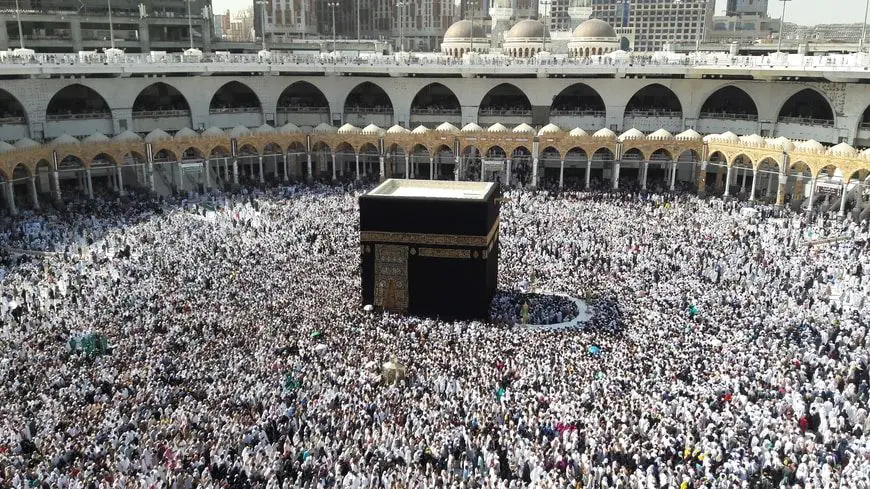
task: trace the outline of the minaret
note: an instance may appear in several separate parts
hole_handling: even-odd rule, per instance
[[[510,27],[510,23],[515,14],[514,3],[515,0],[493,0],[489,10],[489,14],[492,20],[491,41],[492,48],[500,48],[504,39],[504,34]]]
[[[593,0],[569,0],[568,13],[570,20],[570,26],[572,31],[578,27],[583,22],[591,18],[593,11],[591,4]]]

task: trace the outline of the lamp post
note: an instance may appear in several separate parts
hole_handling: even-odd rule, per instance
[[[468,2],[471,10],[470,15],[471,28],[470,31],[470,52],[474,52],[474,27],[475,11],[477,7],[477,0],[472,0]]]
[[[110,47],[113,51],[115,47],[114,37],[113,24],[112,14],[111,0],[107,0],[108,14],[109,21],[110,37]]]
[[[400,48],[401,52],[404,52],[404,9],[408,2],[409,1],[400,1],[396,4],[398,11],[398,17],[400,36]]]
[[[550,16],[550,10],[551,0],[541,0],[540,3],[546,15],[542,15],[542,23],[544,26],[542,33],[542,52],[546,52],[546,41],[548,30],[548,23]]]
[[[868,11],[870,11],[870,0],[867,0],[865,7],[865,13],[862,28],[861,38],[859,42],[859,47],[858,51],[863,53],[863,48],[865,40],[867,24],[868,16]]]
[[[256,3],[260,5],[261,9],[261,20],[262,50],[266,52],[266,14],[265,5],[267,4],[267,0],[257,0]]]
[[[359,45],[361,42],[361,0],[355,0],[356,2],[357,25],[357,44]]]
[[[190,4],[192,0],[187,0],[186,2],[187,14],[189,30],[189,36],[190,50],[194,49],[193,37],[192,30],[192,22],[190,8]]]
[[[780,29],[778,43],[777,52],[781,52],[782,48],[782,43],[784,32],[784,17],[785,15],[786,3],[791,0],[779,0],[783,4],[782,8],[782,12],[780,20]]]
[[[332,2],[327,2],[327,6],[332,9],[332,26],[333,48],[333,54],[336,50],[336,33],[335,12],[336,8],[340,6],[340,2],[334,1],[330,1]]]
[[[25,49],[24,41],[22,24],[20,16],[19,0],[15,0],[16,16],[19,34],[20,47],[22,50]]]

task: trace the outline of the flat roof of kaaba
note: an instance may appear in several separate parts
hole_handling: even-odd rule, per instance
[[[491,182],[480,182],[458,181],[397,179],[388,179],[367,194],[371,196],[403,198],[443,199],[452,200],[466,200],[485,201],[493,188],[495,184]]]

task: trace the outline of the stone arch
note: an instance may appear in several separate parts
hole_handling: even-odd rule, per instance
[[[793,94],[781,105],[777,115],[777,122],[785,122],[801,120],[809,120],[831,126],[835,125],[835,116],[832,105],[825,95],[819,91],[812,88],[805,88]]]
[[[330,108],[328,100],[323,91],[318,88],[309,82],[300,80],[293,83],[286,87],[281,93],[278,98],[277,107],[278,112],[284,111],[293,112],[323,112],[330,113]]]
[[[532,106],[528,97],[520,88],[510,83],[501,83],[488,91],[481,100],[478,110],[478,117],[502,114],[507,110],[515,112],[519,115],[531,115]]]
[[[649,113],[679,113],[682,117],[682,105],[677,95],[670,88],[658,83],[652,83],[645,86],[634,93],[626,105],[625,110],[626,115],[632,114]]]
[[[346,116],[349,113],[370,113],[378,111],[387,111],[391,114],[394,106],[391,99],[385,90],[374,82],[366,81],[357,85],[349,91],[345,99],[343,109]]]
[[[636,162],[643,161],[647,160],[646,156],[640,148],[634,147],[629,147],[623,152],[621,160],[626,161]]]
[[[215,91],[210,100],[209,109],[211,113],[218,113],[222,111],[237,109],[247,109],[251,110],[262,111],[262,105],[260,99],[252,89],[247,85],[241,82],[233,80],[224,84]]]
[[[430,83],[419,90],[411,101],[411,114],[418,114],[461,115],[461,105],[457,96],[451,89],[440,83]]]
[[[20,123],[27,124],[29,120],[29,116],[25,108],[16,97],[6,90],[0,88],[0,120],[2,120],[4,124],[15,123],[16,120],[20,120]]]
[[[191,111],[189,103],[182,93],[175,87],[167,83],[161,81],[149,85],[141,90],[133,101],[132,110],[134,117],[145,112],[184,111],[188,116]]]
[[[701,106],[699,114],[699,118],[708,118],[712,119],[721,118],[731,119],[736,118],[744,118],[754,120],[758,119],[758,107],[753,97],[746,91],[736,86],[729,84],[718,89],[707,97]]]
[[[92,114],[97,118],[103,118],[111,115],[111,109],[104,98],[92,88],[79,84],[71,84],[57,91],[51,98],[47,106],[46,112],[47,120],[60,120],[88,114]]]
[[[587,113],[604,113],[606,110],[605,104],[599,92],[585,83],[575,83],[565,88],[554,97],[550,109],[550,116],[567,115],[583,115]]]

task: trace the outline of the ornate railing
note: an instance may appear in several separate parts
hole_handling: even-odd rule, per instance
[[[758,117],[757,114],[728,113],[708,112],[701,112],[698,118],[705,119],[728,120],[736,120],[757,121]]]
[[[111,118],[111,112],[89,112],[87,113],[54,114],[45,116],[47,121],[83,120]]]
[[[133,119],[145,119],[150,118],[154,119],[158,118],[179,117],[190,117],[190,110],[153,110],[151,111],[133,111]]]
[[[783,123],[804,125],[808,126],[827,127],[834,127],[834,121],[827,119],[821,119],[783,116],[785,117],[779,117],[778,122]]]

